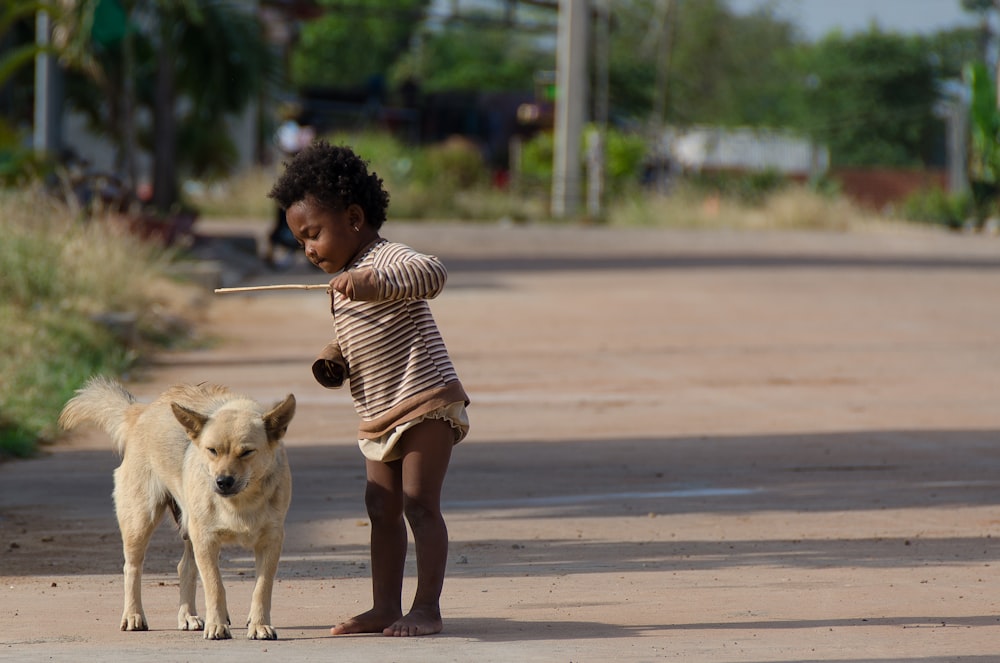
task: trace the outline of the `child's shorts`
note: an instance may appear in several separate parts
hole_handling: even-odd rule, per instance
[[[402,453],[397,445],[405,432],[422,421],[429,419],[442,419],[451,425],[454,435],[454,444],[457,444],[465,438],[469,430],[469,422],[464,401],[459,401],[427,413],[411,421],[405,422],[395,427],[392,431],[376,439],[358,439],[359,446],[364,456],[371,461],[390,462],[402,458]]]

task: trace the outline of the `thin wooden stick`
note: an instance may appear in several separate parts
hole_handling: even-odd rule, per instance
[[[255,286],[222,288],[217,288],[213,291],[217,294],[258,291],[279,290],[288,290],[293,289],[304,290],[325,289],[329,289],[329,284],[281,284],[277,285]]]

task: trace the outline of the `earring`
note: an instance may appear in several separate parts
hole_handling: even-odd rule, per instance
[[[356,232],[359,232],[359,227],[357,226],[353,226],[353,230]]]

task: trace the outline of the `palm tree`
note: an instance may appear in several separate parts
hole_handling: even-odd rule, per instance
[[[247,4],[228,0],[77,0],[71,12],[64,49],[69,61],[103,92],[99,98],[89,98],[78,90],[74,97],[99,126],[103,126],[120,150],[122,167],[134,185],[135,153],[141,143],[153,154],[153,205],[161,212],[169,212],[179,201],[179,171],[185,167],[194,175],[220,174],[233,166],[236,153],[226,129],[226,118],[242,111],[278,79],[278,59],[265,40],[260,23]],[[144,133],[135,121],[139,107],[150,110],[152,129]],[[122,30],[108,29],[115,16],[121,16]],[[99,24],[104,34],[99,38],[94,29]],[[104,11],[105,20],[94,21]]]

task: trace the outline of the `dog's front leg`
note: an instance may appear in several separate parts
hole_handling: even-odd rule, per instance
[[[223,585],[219,568],[221,544],[213,540],[207,542],[198,540],[193,534],[191,541],[204,590],[206,607],[204,630],[204,639],[231,639],[225,589]]]
[[[192,545],[189,538],[185,534],[184,539],[184,551],[177,568],[180,590],[180,601],[178,613],[178,629],[183,630],[204,630],[204,621],[197,614],[195,602],[196,598],[196,591],[197,569],[194,562],[194,555]]]
[[[270,640],[277,639],[277,634],[271,623],[270,611],[272,599],[273,585],[283,544],[283,532],[280,531],[269,536],[263,536],[254,547],[256,579],[247,623],[248,627],[247,635],[248,639],[259,639]]]

